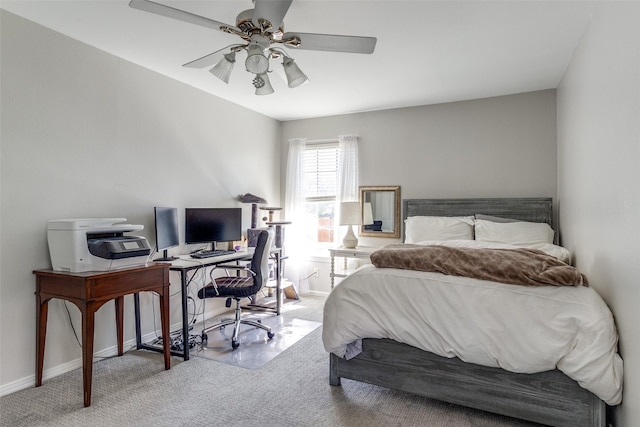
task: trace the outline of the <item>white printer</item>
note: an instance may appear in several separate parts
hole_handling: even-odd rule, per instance
[[[87,219],[62,219],[48,221],[47,234],[50,255],[53,269],[59,271],[75,272],[96,271],[107,271],[120,268],[146,264],[151,250],[145,238],[140,236],[123,235],[128,232],[141,230],[145,227],[141,225],[124,224],[125,218],[91,218]]]

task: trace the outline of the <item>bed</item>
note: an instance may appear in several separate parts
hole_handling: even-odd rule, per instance
[[[493,295],[482,300],[488,288],[507,294],[518,294],[512,304],[505,299],[495,312],[509,311],[508,307],[535,315],[563,302],[572,291],[568,287],[544,286],[532,291],[531,295],[516,291],[531,288],[481,280],[446,276],[456,287],[449,284],[446,288],[475,289],[476,303],[461,304],[466,294],[460,292],[454,300],[424,296],[422,302],[413,300],[419,292],[413,286],[410,299],[402,300],[394,283],[413,284],[431,275],[427,280],[441,280],[440,274],[364,266],[341,282],[327,299],[324,312],[323,339],[325,347],[330,354],[330,385],[341,386],[341,377],[400,390],[448,402],[547,425],[567,427],[606,426],[606,403],[617,404],[621,400],[622,362],[617,353],[617,336],[611,313],[593,289],[586,286],[574,287],[579,302],[572,301],[566,315],[554,316],[568,318],[577,310],[576,319],[572,318],[564,323],[581,322],[581,311],[595,312],[599,332],[587,335],[596,335],[604,347],[593,364],[583,362],[581,354],[591,354],[584,337],[571,343],[575,348],[565,350],[579,355],[563,355],[562,370],[554,366],[553,351],[545,348],[547,330],[535,323],[531,328],[533,345],[528,348],[532,359],[550,357],[528,366],[516,350],[527,343],[500,344],[495,353],[515,353],[504,360],[493,360],[491,350],[478,351],[479,356],[465,350],[477,344],[473,340],[456,348],[456,343],[447,342],[447,322],[439,326],[429,313],[451,306],[456,310],[457,304],[470,312],[485,304],[501,300]],[[482,214],[490,218],[504,218],[531,223],[547,224],[555,229],[551,198],[510,198],[506,199],[419,199],[403,200],[403,216],[405,221],[411,217],[464,217]],[[340,313],[350,313],[362,306],[367,316],[383,318],[390,301],[398,297],[401,305],[390,317],[401,318],[407,313],[425,324],[425,329],[437,329],[437,338],[426,343],[420,332],[408,331],[406,325],[386,325],[394,320],[382,320],[373,333],[362,333],[358,322],[351,323]],[[374,301],[366,286],[374,289],[379,284],[387,301]],[[538,307],[529,301],[554,301]],[[540,363],[551,363],[550,368],[538,369]],[[588,305],[596,306],[593,310],[580,310]],[[527,308],[517,309],[524,302]]]

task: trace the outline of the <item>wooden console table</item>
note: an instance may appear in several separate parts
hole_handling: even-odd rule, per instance
[[[116,326],[118,345],[118,355],[123,355],[123,321],[124,295],[147,291],[156,292],[160,297],[160,307],[162,336],[169,337],[169,264],[151,264],[147,266],[136,267],[107,272],[94,272],[72,273],[56,271],[50,269],[33,271],[36,276],[36,296],[37,312],[36,371],[36,387],[41,386],[42,381],[49,300],[55,298],[69,301],[77,306],[82,314],[82,351],[84,406],[88,407],[91,403],[91,394],[95,312],[108,301],[115,299]],[[165,369],[170,369],[170,353],[169,340],[164,339],[163,348]]]

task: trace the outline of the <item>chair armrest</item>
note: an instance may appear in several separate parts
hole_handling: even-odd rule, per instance
[[[230,269],[243,270],[248,269],[244,266],[238,265],[230,265],[221,264],[217,265],[213,268],[219,268]]]
[[[249,273],[253,276],[257,274],[246,266],[236,265],[235,264],[227,265],[219,264],[221,265],[216,265],[212,270],[212,271],[219,268],[227,270],[232,269],[234,270],[245,271]]]

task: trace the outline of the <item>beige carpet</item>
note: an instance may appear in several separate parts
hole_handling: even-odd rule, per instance
[[[0,426],[252,426],[305,427],[356,426],[513,427],[535,426],[533,424],[344,379],[341,387],[330,387],[328,376],[328,356],[321,343],[321,328],[317,328],[259,369],[252,370],[195,357],[186,362],[177,357],[172,358],[172,368],[166,372],[163,368],[162,355],[154,352],[132,351],[121,357],[110,358],[94,364],[92,407],[84,408],[82,404],[82,376],[80,368],[47,381],[40,388],[30,388],[0,398]],[[282,316],[321,322],[323,299],[305,296],[299,303],[287,307]]]

